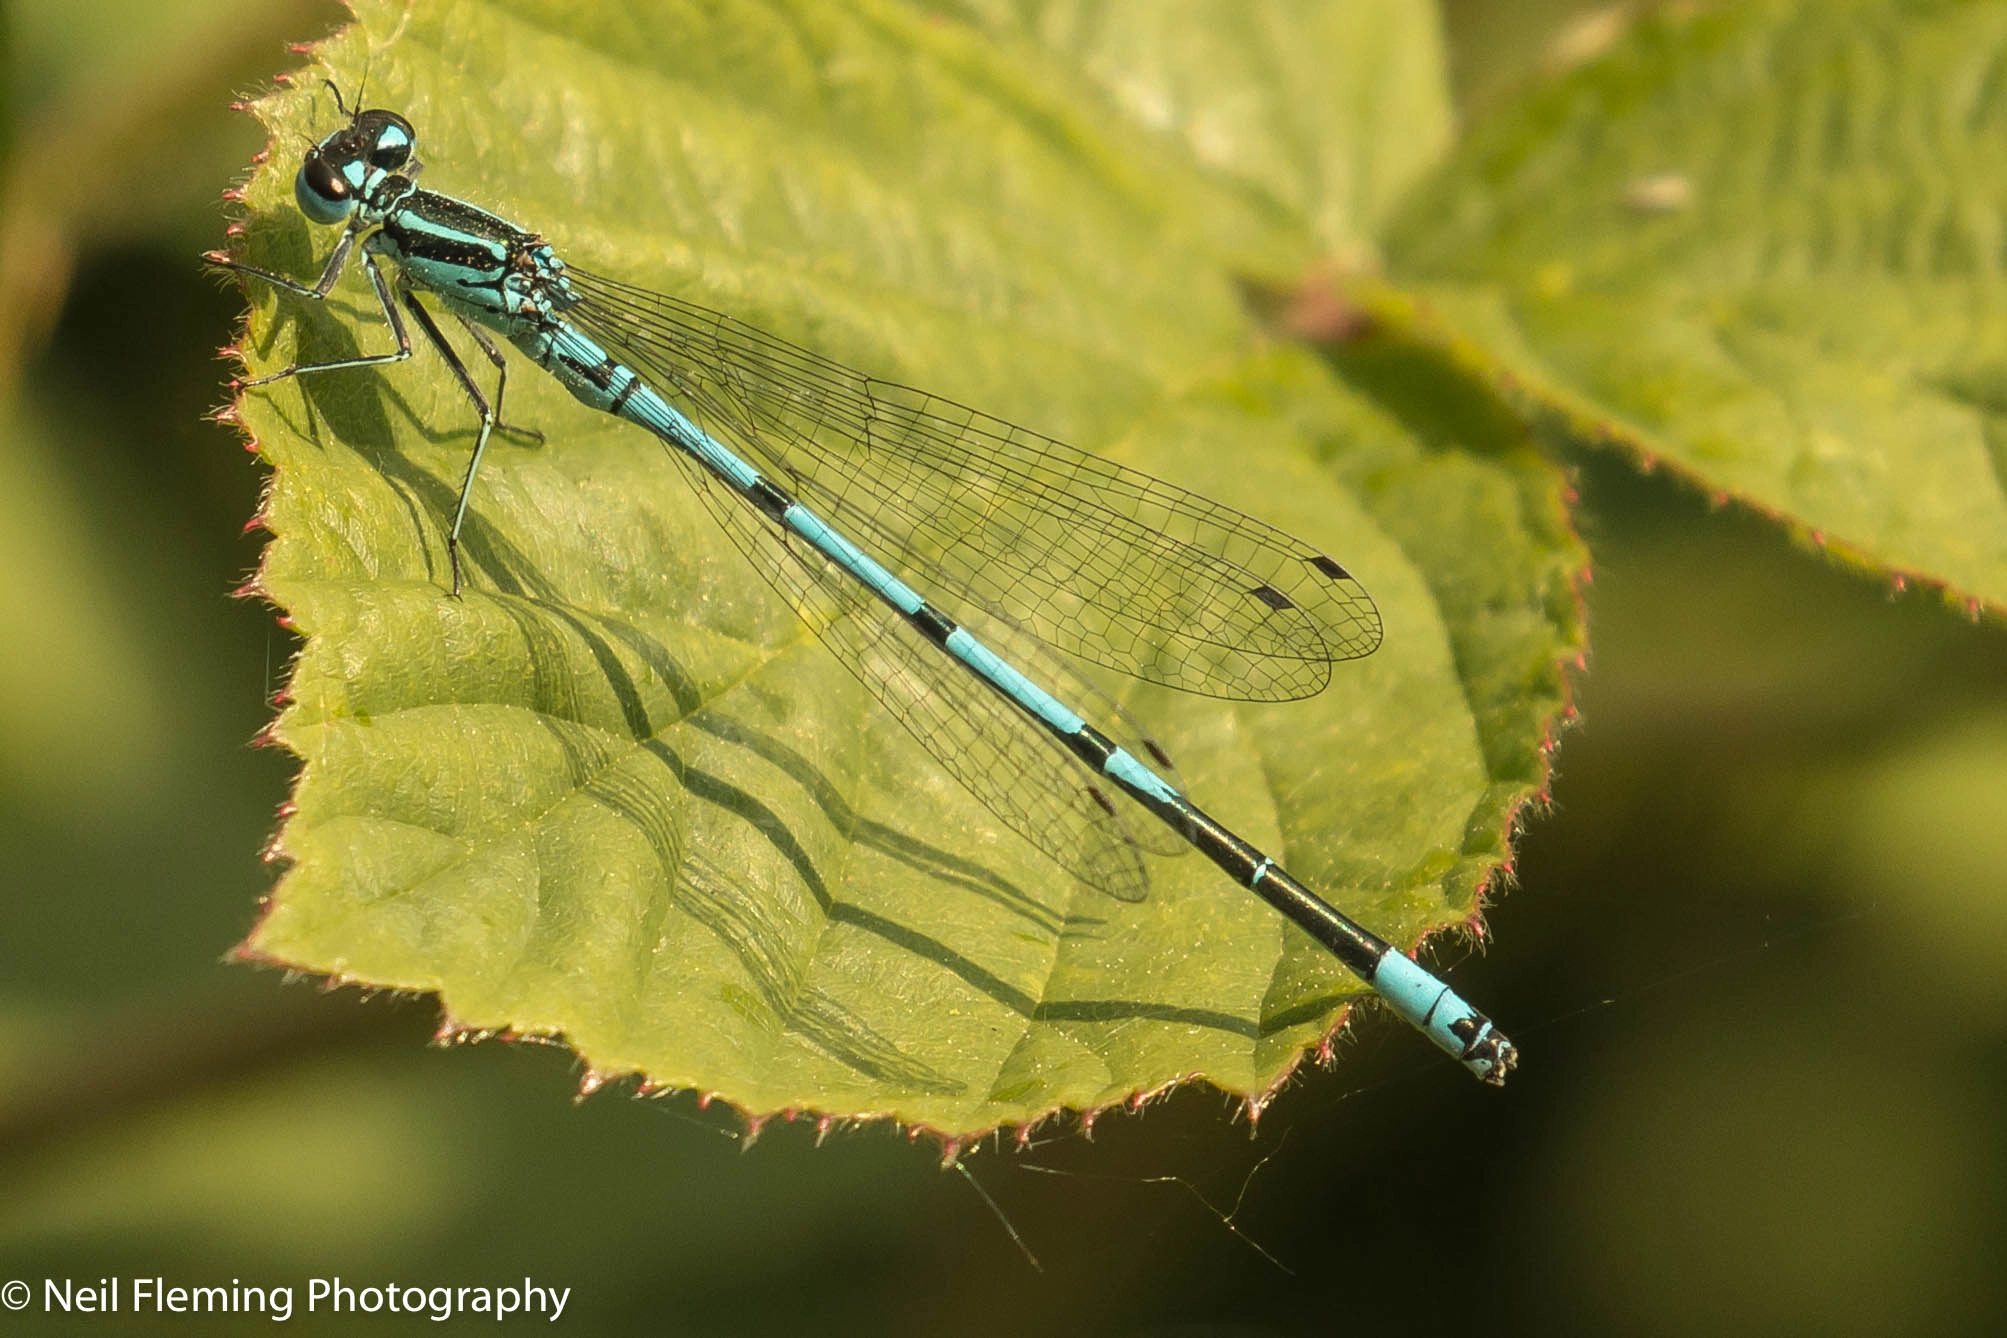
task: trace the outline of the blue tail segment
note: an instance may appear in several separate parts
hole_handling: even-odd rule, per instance
[[[1501,1084],[1518,1059],[1516,1049],[1492,1023],[1441,981],[1391,946],[1366,980],[1393,1009],[1447,1053],[1458,1059],[1477,1077],[1495,1085]]]
[[[395,266],[399,299],[471,397],[481,421],[447,539],[455,595],[462,585],[461,534],[481,459],[501,411],[506,362],[483,328],[498,332],[586,404],[644,428],[665,444],[722,530],[891,714],[1003,822],[1083,881],[1126,901],[1143,897],[1148,881],[1116,790],[1310,935],[1432,1041],[1488,1083],[1499,1084],[1517,1061],[1514,1046],[1445,984],[1315,894],[952,615],[1008,626],[1078,659],[1174,688],[1233,700],[1284,701],[1314,696],[1329,683],[1334,663],[1372,653],[1383,634],[1377,608],[1344,566],[1287,533],[1184,489],[910,387],[866,376],[715,311],[568,267],[538,236],[476,206],[416,186],[416,131],[394,111],[356,109],[346,125],[307,150],[295,186],[303,213],[344,231],[312,286],[212,254],[210,260],[314,300],[326,298],[355,251],[397,343],[396,352],[290,367],[254,382],[404,360],[413,348],[382,264]],[[449,310],[501,371],[492,404],[483,397],[418,293]]]

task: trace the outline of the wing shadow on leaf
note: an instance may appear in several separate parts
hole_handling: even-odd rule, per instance
[[[649,719],[633,676],[592,623],[596,623],[647,666],[679,705],[696,708],[674,722],[749,753],[800,788],[835,830],[944,886],[991,901],[1046,935],[1097,931],[1106,921],[1055,909],[988,866],[858,813],[829,774],[773,735],[708,704],[666,647],[639,629],[560,606],[510,600],[512,619],[535,613],[555,621],[585,644],[619,700],[636,744],[662,761],[690,799],[710,803],[746,822],[794,872],[800,883],[830,920],[863,930],[912,955],[928,960],[1030,1021],[1059,1023],[1151,1020],[1198,1026],[1253,1038],[1293,1022],[1261,1024],[1218,1010],[1184,1008],[1150,1000],[1040,1000],[1004,980],[942,939],[840,900],[784,816],[762,797],[712,772],[692,768],[663,737],[665,727]],[[667,836],[658,814],[644,821],[629,795],[612,806],[640,829],[663,864],[663,874],[684,888],[710,866]],[[552,666],[538,676],[556,678],[565,659],[547,627],[525,630],[526,641]],[[763,964],[756,941],[727,939],[755,976],[774,977],[772,964]],[[746,918],[714,916],[719,933]],[[723,904],[715,890],[708,894],[712,906]],[[597,799],[606,800],[596,786],[587,786]],[[777,978],[772,997],[784,997]],[[1318,1013],[1341,1001],[1334,996]]]
[[[529,616],[535,613],[568,629],[587,650],[618,706],[626,732],[636,743],[658,736],[662,730],[651,717],[642,689],[602,630],[637,652],[646,644],[655,652],[643,658],[647,669],[669,693],[681,718],[698,708],[701,696],[692,680],[666,651],[618,622],[578,610],[557,600],[499,597],[493,602],[519,629],[531,660],[536,686],[534,697],[540,711],[586,725],[575,688],[576,670],[541,619]]]
[[[824,991],[804,988],[788,957],[766,950],[766,939],[756,931],[759,918],[740,889],[710,861],[698,855],[685,862],[678,884],[678,905],[735,952],[758,992],[761,1002],[787,1031],[876,1083],[926,1095],[959,1096],[966,1086],[909,1055]]]
[[[1044,1023],[1102,1023],[1146,1020],[1201,1027],[1257,1040],[1269,1029],[1253,1020],[1217,1010],[1192,1008],[1147,1001],[1070,999],[1042,1003],[1031,1013],[1034,1020]]]
[[[859,815],[827,777],[805,758],[782,743],[732,717],[707,710],[685,722],[719,740],[745,748],[790,777],[808,793],[836,829],[936,881],[945,882],[1000,905],[1046,934],[1057,934],[1064,926],[1061,916],[1009,880],[978,863],[939,848],[911,834]],[[1063,872],[1054,866],[1055,878]],[[824,902],[825,911],[834,903]]]
[[[631,624],[553,603],[498,601],[520,627],[540,681],[558,682],[569,672],[562,651],[548,641],[548,631],[522,615],[534,611],[562,623],[586,646],[620,705],[630,737],[677,769],[683,764],[660,741],[670,724],[693,728],[757,756],[801,786],[836,830],[928,876],[995,902],[1049,934],[1060,931],[1061,920],[1048,906],[993,870],[914,835],[859,814],[829,777],[801,754],[766,733],[726,713],[708,708],[698,687],[666,647]],[[794,863],[827,912],[833,901],[810,876],[806,853],[777,815],[761,806],[758,813],[721,789],[709,794],[679,769],[694,795],[712,800],[754,823],[784,858]],[[629,650],[666,689],[680,715],[676,720],[659,723],[650,717],[639,685],[601,631]],[[579,714],[540,690],[535,694],[542,708],[567,719]]]

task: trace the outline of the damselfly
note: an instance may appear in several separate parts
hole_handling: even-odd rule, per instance
[[[212,253],[209,260],[307,298],[326,299],[355,251],[398,347],[389,353],[294,365],[244,383],[398,362],[412,355],[407,312],[471,399],[481,421],[447,538],[454,594],[462,587],[460,537],[482,457],[499,421],[507,361],[487,331],[498,333],[585,403],[642,427],[660,439],[729,538],[932,756],[1014,830],[1090,886],[1130,901],[1148,886],[1137,842],[1109,791],[1119,791],[1326,947],[1406,1019],[1486,1082],[1500,1083],[1517,1060],[1513,1045],[1444,983],[1322,900],[1270,858],[1201,810],[1155,768],[1032,679],[1041,659],[1011,652],[1027,635],[1097,665],[1191,692],[1254,702],[1307,698],[1326,687],[1334,662],[1372,653],[1382,636],[1378,611],[1342,565],[1282,531],[1186,490],[914,389],[866,376],[696,304],[567,267],[538,236],[464,201],[418,187],[415,129],[395,111],[356,108],[343,126],[307,150],[294,184],[305,217],[343,231],[312,286]],[[493,401],[483,394],[419,294],[430,293],[498,370]]]

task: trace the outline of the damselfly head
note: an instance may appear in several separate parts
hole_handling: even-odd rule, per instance
[[[316,223],[329,224],[343,221],[368,199],[371,191],[386,175],[400,171],[410,162],[415,148],[415,130],[404,117],[387,109],[358,110],[347,125],[325,137],[306,153],[295,183],[296,200],[303,213]]]

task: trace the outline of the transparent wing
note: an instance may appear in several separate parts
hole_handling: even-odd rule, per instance
[[[1010,827],[1083,882],[1122,901],[1142,900],[1149,886],[1136,840],[1108,788],[1028,717],[1005,701],[841,569],[772,523],[681,451],[670,450],[693,488],[734,544],[890,713],[925,745],[941,766]],[[703,430],[716,432],[720,411],[708,392],[691,391],[680,406]]]
[[[1186,490],[915,389],[868,377],[710,309],[571,269],[571,284],[583,301],[566,315],[669,392],[711,407],[705,427],[833,522],[840,513],[851,537],[923,592],[954,588],[1054,646],[1090,662],[1194,693],[1245,700],[1289,700],[1313,695],[1328,685],[1331,662],[1370,654],[1382,635],[1373,601],[1341,565],[1278,529]]]
[[[973,601],[962,592],[951,592],[945,607],[956,610],[956,621],[1032,680],[1101,729],[1114,743],[1142,761],[1179,792],[1185,791],[1184,780],[1172,756],[1132,713],[1059,654],[1007,618],[992,611],[974,612]],[[1130,842],[1154,855],[1177,858],[1192,849],[1186,837],[1151,814],[1143,813],[1131,801],[1117,806]]]

